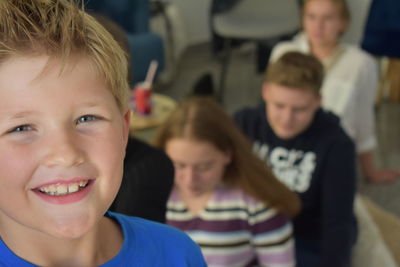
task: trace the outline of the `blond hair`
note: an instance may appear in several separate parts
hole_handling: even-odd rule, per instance
[[[323,82],[324,74],[323,66],[317,58],[311,55],[304,54],[300,52],[287,52],[276,61],[270,64],[266,70],[265,81],[269,83],[273,83],[279,85],[292,88],[305,90],[309,90],[318,95]]]
[[[161,127],[156,136],[154,145],[164,150],[168,141],[174,138],[186,138],[208,143],[212,145],[221,152],[229,152],[231,155],[231,162],[227,165],[223,179],[224,184],[239,188],[250,195],[290,216],[296,215],[300,208],[300,203],[296,194],[290,191],[286,186],[279,182],[272,172],[260,158],[252,151],[252,147],[250,142],[242,133],[234,122],[214,100],[203,97],[193,97],[182,102]]]
[[[129,88],[127,77],[127,59],[125,53],[109,33],[93,18],[84,11],[83,4],[79,5],[79,1],[55,0],[0,0],[0,64],[13,56],[24,56],[47,55],[51,57],[61,59],[63,66],[71,56],[76,54],[85,56],[90,60],[111,91],[121,111],[127,109]]]

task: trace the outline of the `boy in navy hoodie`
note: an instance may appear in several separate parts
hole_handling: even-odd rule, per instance
[[[284,55],[277,61],[268,67],[265,81],[262,88],[262,95],[264,102],[258,107],[244,109],[235,114],[235,119],[240,127],[253,143],[256,153],[267,162],[279,179],[291,189],[299,194],[302,201],[303,210],[294,220],[294,230],[296,241],[297,267],[329,266],[340,267],[350,266],[351,248],[355,242],[357,233],[356,222],[353,210],[353,204],[356,187],[355,156],[355,149],[351,140],[345,133],[339,123],[339,119],[331,113],[323,111],[320,107],[321,96],[319,92],[323,79],[323,68],[320,62],[312,56],[302,54],[298,52],[291,52]]]

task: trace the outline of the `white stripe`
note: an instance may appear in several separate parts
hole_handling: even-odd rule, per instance
[[[186,231],[186,232],[191,238],[197,242],[203,243],[218,244],[229,244],[241,242],[250,242],[251,237],[251,233],[247,231],[228,232],[226,233],[218,232],[214,233],[205,231]]]
[[[215,256],[222,255],[232,255],[240,253],[248,252],[249,251],[253,251],[253,247],[252,246],[247,244],[248,245],[244,245],[236,247],[232,247],[226,248],[228,247],[216,248],[201,248],[203,254],[206,255],[211,255]]]
[[[276,216],[277,212],[275,209],[270,208],[264,211],[265,212],[260,212],[259,214],[252,216],[251,215],[249,219],[248,218],[249,224],[253,225],[258,223],[266,221]]]
[[[178,202],[168,201],[167,204],[167,208],[169,208],[177,210],[185,210],[186,208],[185,204],[182,202]]]
[[[207,204],[207,208],[212,209],[218,210],[231,209],[235,209],[239,208],[242,209],[247,210],[251,213],[254,213],[265,208],[266,206],[265,204],[259,201],[255,203],[249,203],[247,202],[242,199],[241,199],[236,200],[214,201],[209,201]],[[180,210],[185,210],[186,206],[183,202],[179,201],[173,201],[169,200],[167,204],[167,207],[171,209]]]
[[[181,221],[187,221],[193,219],[193,215],[191,213],[185,212],[184,213],[174,212],[168,211],[166,215],[166,217],[168,220]]]
[[[287,251],[293,249],[294,249],[294,239],[292,238],[286,242],[278,246],[262,247],[256,247],[259,254],[267,255],[272,254],[276,254],[280,252]]]
[[[245,211],[240,210],[238,211],[231,211],[211,212],[203,211],[198,214],[198,217],[203,220],[208,221],[217,221],[236,220],[238,219],[247,221],[249,218],[248,213]],[[167,219],[172,220],[181,221],[185,221],[194,218],[192,214],[189,212],[182,212],[184,213],[179,212],[167,211]]]
[[[292,234],[292,227],[290,223],[289,223],[284,226],[280,228],[273,231],[267,232],[254,236],[253,240],[255,244],[264,244],[275,243],[280,241],[286,238]]]

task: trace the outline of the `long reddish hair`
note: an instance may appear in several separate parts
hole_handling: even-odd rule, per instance
[[[251,144],[234,122],[214,100],[203,97],[195,97],[183,101],[170,116],[166,122],[161,126],[155,139],[154,145],[164,150],[168,141],[174,138],[188,138],[203,142],[207,142],[222,152],[227,152],[231,154],[231,162],[227,165],[223,179],[224,184],[240,188],[248,194],[256,198],[290,216],[294,216],[300,211],[300,203],[298,197],[279,181],[267,166],[252,150]]]

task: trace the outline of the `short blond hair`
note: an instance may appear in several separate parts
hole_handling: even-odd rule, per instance
[[[266,82],[297,89],[309,90],[318,95],[323,82],[324,74],[323,65],[316,57],[298,52],[287,52],[276,61],[270,64],[267,69],[265,79]]]
[[[126,110],[128,102],[129,87],[127,79],[127,58],[125,53],[109,32],[102,27],[96,20],[84,11],[84,5],[80,1],[56,0],[0,0],[0,64],[12,56],[48,55],[53,58],[60,58],[64,64],[73,54],[85,55],[94,65],[99,74],[104,80],[114,97],[121,111]]]

